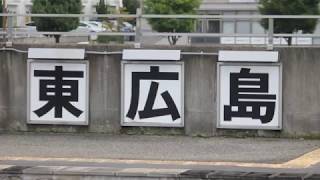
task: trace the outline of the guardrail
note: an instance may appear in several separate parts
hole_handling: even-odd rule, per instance
[[[199,37],[263,37],[267,39],[266,43],[267,47],[272,48],[274,45],[274,38],[285,37],[295,37],[293,38],[302,37],[320,37],[320,34],[274,34],[274,19],[320,19],[320,16],[316,15],[170,15],[148,14],[142,14],[139,9],[136,14],[106,14],[102,15],[94,14],[20,14],[4,13],[0,14],[0,16],[6,16],[8,20],[8,26],[4,30],[0,32],[0,35],[5,35],[8,41],[12,42],[14,37],[18,35],[85,35],[90,36],[94,35],[115,36],[135,36],[135,43],[140,44],[141,42],[141,36],[176,36]],[[29,17],[58,17],[99,18],[129,18],[136,19],[136,28],[135,32],[16,32],[12,22],[14,17],[20,17],[18,16]],[[269,29],[263,34],[244,34],[234,33],[230,34],[222,33],[201,33],[193,32],[181,33],[167,32],[163,33],[157,32],[143,32],[141,27],[141,23],[142,19],[150,19],[153,18],[170,19],[170,18],[177,19],[190,19],[201,20],[205,19],[216,20],[226,20],[230,19],[235,20],[244,20],[255,21],[263,19],[268,19]]]

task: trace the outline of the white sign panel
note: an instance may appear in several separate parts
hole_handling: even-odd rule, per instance
[[[184,125],[183,111],[184,107],[183,71],[183,63],[178,62],[174,63],[164,63],[142,62],[122,61],[122,126],[148,126],[171,127],[183,127]]]
[[[280,64],[250,64],[220,63],[218,65],[218,128],[245,129],[274,129],[276,130],[281,129],[281,110],[282,106],[281,101],[281,68]]]
[[[221,50],[223,51],[219,51],[219,58],[218,56],[219,61],[228,62],[277,62],[279,58],[279,55],[277,51],[231,51]]]
[[[72,59],[84,59],[85,55],[85,50],[83,49],[79,49],[53,48],[29,48],[28,51],[28,58],[31,59]]]
[[[28,60],[28,123],[35,124],[54,124],[77,125],[88,125],[88,61],[62,61]]]
[[[125,49],[124,51],[123,49],[123,54],[122,59],[125,60],[148,60],[146,61],[155,60],[163,60],[167,61],[172,60],[176,61],[180,60],[181,56],[181,51],[179,50],[150,50],[142,49],[144,50],[136,49]]]

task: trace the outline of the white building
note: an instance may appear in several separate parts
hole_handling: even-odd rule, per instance
[[[266,32],[264,30],[257,19],[256,21],[243,19],[242,20],[228,19],[221,20],[215,19],[207,19],[199,22],[197,28],[197,32],[215,33],[234,34],[262,34]],[[199,9],[199,14],[220,15],[252,15],[259,14],[258,9],[258,0],[203,0],[201,5]],[[215,37],[211,38],[198,38],[199,42],[208,43],[236,44],[251,44],[252,38],[244,37],[234,38],[236,37],[223,37],[221,38]],[[253,43],[264,43],[264,39],[255,38]]]
[[[260,24],[260,20],[244,19],[206,19],[198,22],[197,27],[197,32],[212,33],[237,34],[263,34],[267,32],[264,29]],[[202,3],[200,7],[198,12],[199,14],[220,15],[259,15],[258,4],[259,0],[202,0]],[[192,38],[192,43],[210,43],[233,44],[264,44],[267,42],[266,38],[260,37],[209,37],[211,38],[205,37],[207,38]],[[319,44],[319,38],[293,38],[293,44],[297,43],[300,44]],[[274,38],[274,44],[286,44],[287,42],[282,38]],[[320,25],[316,29],[315,33],[320,33]]]
[[[7,0],[7,6],[8,12],[13,13],[20,14],[31,13],[32,5],[32,0]],[[95,7],[99,1],[100,0],[82,0],[83,12],[85,14],[95,14],[96,12]],[[15,17],[13,21],[13,25],[16,26],[24,26],[26,23],[30,22],[31,17]],[[108,5],[113,7],[118,10],[119,8],[123,7],[122,0],[105,0],[105,1]]]

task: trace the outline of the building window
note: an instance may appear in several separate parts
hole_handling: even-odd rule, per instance
[[[236,33],[243,34],[250,34],[251,32],[251,23],[249,19],[239,19],[238,21],[237,19],[236,26]],[[241,11],[236,14],[238,15],[249,15],[252,13],[244,11]]]
[[[8,26],[13,26],[13,27],[17,26],[17,16],[13,16],[11,22],[9,17],[7,21],[8,25],[7,23]],[[17,12],[17,6],[15,5],[8,5],[7,8],[8,13],[16,14]]]
[[[236,24],[236,33],[241,34],[249,34],[251,30],[250,26],[251,26],[249,21],[237,21]]]
[[[255,34],[264,34],[265,32],[264,28],[261,26],[260,22],[256,21],[252,22],[252,33]]]
[[[228,34],[234,34],[235,32],[235,23],[231,21],[225,21],[227,22],[223,22],[223,33]]]
[[[197,21],[196,22],[196,32],[201,32],[202,33],[206,31],[204,31],[205,29],[204,22],[206,21],[202,20],[199,20]]]
[[[264,34],[265,32],[264,28],[261,25],[259,20],[245,19],[233,20],[235,19],[224,19],[222,25],[223,23],[223,27],[222,30],[224,34],[231,34],[235,33],[242,34]],[[238,14],[239,15],[248,15],[253,14],[250,12],[225,12],[222,14],[227,15],[234,15]]]
[[[208,20],[208,27],[207,32],[210,33],[220,33],[220,21],[218,20]]]
[[[234,34],[235,32],[235,20],[233,19],[224,19],[222,25],[223,23],[222,31],[223,33],[228,34]],[[223,15],[235,15],[235,12],[230,11],[230,13],[228,10],[227,12],[223,12]]]

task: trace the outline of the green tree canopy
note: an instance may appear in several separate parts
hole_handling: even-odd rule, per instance
[[[136,14],[136,9],[140,7],[139,1],[137,0],[123,0],[123,5],[126,10],[129,14]]]
[[[82,7],[81,0],[33,0],[33,2],[32,13],[37,14],[80,14],[82,9]],[[79,18],[69,18],[61,17],[63,18],[51,17],[35,17],[33,19],[36,25],[38,31],[42,31],[47,32],[45,31],[61,32],[70,31],[77,28],[79,24]],[[60,38],[60,35],[55,35],[56,42],[58,43]]]
[[[260,0],[259,5],[259,10],[261,14],[266,15],[319,15],[319,4],[320,0]],[[300,31],[304,33],[312,33],[317,25],[317,19],[274,19],[274,33],[294,33]],[[268,20],[264,19],[261,23],[264,28],[268,30]],[[289,45],[291,45],[291,37],[286,37]]]
[[[96,6],[96,10],[97,14],[108,14],[108,6],[109,5],[105,4],[105,0],[100,0],[98,4]]]
[[[195,14],[200,4],[201,0],[145,0],[145,7],[146,13],[151,14]],[[194,30],[194,26],[195,20],[193,19],[166,19],[155,18],[151,19],[148,19],[149,24],[151,25],[153,29],[159,32],[190,32]],[[179,38],[178,36],[169,36],[168,39],[170,44],[175,45]]]
[[[140,7],[140,3],[139,0],[123,0],[123,5],[125,13],[132,14],[136,14],[137,7],[138,8]],[[136,25],[136,19],[132,19],[128,18],[129,19],[125,19],[129,22],[134,25]]]

